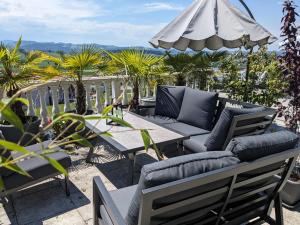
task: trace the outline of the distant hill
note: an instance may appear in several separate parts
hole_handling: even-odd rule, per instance
[[[82,44],[63,43],[59,42],[60,43],[50,42],[45,42],[27,41],[23,40],[25,41],[22,41],[21,49],[26,50],[24,51],[38,50],[46,52],[57,52],[62,51],[66,53],[69,53],[75,50],[81,48]],[[160,55],[164,55],[164,51],[160,49],[150,48],[141,47],[137,46],[129,47],[120,47],[111,45],[107,45],[93,44],[98,48],[113,52],[116,52],[121,51],[127,49],[141,49],[150,54]],[[1,42],[6,45],[11,47],[15,45],[17,41],[8,40],[4,40]]]

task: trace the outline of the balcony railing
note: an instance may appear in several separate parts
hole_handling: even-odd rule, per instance
[[[54,80],[40,85],[24,94],[24,97],[28,99],[29,105],[26,112],[28,116],[39,116],[43,126],[47,124],[51,116],[61,112],[62,111],[69,112],[75,109],[72,107],[72,102],[76,103],[76,94],[77,96],[76,84],[74,80]],[[86,102],[81,104],[86,104],[86,109],[96,111],[96,113],[100,113],[105,106],[109,105],[121,96],[122,96],[122,104],[127,106],[129,100],[132,95],[132,89],[130,84],[124,84],[124,80],[122,76],[107,76],[103,77],[92,77],[84,79],[83,83],[84,83],[86,94]],[[151,98],[155,92],[155,90],[150,90],[150,86],[143,83],[140,87],[140,99],[145,98]],[[49,107],[52,107],[52,113],[48,113]],[[0,99],[4,96],[0,93]],[[63,108],[59,106],[63,104]],[[39,115],[36,115],[37,111]]]

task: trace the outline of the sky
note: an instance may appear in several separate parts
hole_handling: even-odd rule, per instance
[[[0,0],[0,40],[17,40],[21,34],[24,40],[28,40],[46,42],[90,43],[123,46],[141,46],[150,47],[148,41],[159,31],[194,1],[192,0],[101,0]],[[280,37],[280,26],[282,14],[282,0],[245,0],[258,22],[266,28],[274,35]],[[279,48],[279,41],[270,46],[272,50]],[[236,0],[229,1],[237,7],[241,7],[240,3]],[[296,3],[300,3],[300,0],[296,0]]]

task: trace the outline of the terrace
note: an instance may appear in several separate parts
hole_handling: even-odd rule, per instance
[[[116,52],[100,49],[95,45],[83,45],[70,53],[21,50],[22,37],[12,46],[0,45],[0,225],[72,224],[115,225],[170,225],[201,224],[205,225],[266,224],[300,224],[300,207],[299,88],[300,64],[298,30],[294,18],[297,14],[294,2],[289,0],[284,1],[282,36],[287,38],[282,44],[282,56],[268,50],[268,46],[278,39],[258,23],[244,1],[239,1],[247,11],[239,10],[226,0],[197,0],[149,41],[155,48],[174,49],[184,51],[189,48],[197,52],[166,52],[162,55],[153,55],[139,49],[127,49]],[[219,50],[223,48],[241,48],[234,52],[204,50]],[[238,29],[231,25],[240,24]]]

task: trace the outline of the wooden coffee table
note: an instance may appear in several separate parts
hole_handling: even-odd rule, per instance
[[[133,180],[135,165],[136,154],[141,151],[145,151],[144,143],[139,130],[135,130],[131,128],[121,126],[117,126],[107,125],[105,120],[88,120],[86,123],[87,127],[103,139],[111,146],[118,151],[128,159],[129,159],[130,183],[131,185],[133,182]],[[136,129],[147,129],[154,142],[161,147],[165,145],[176,143],[179,150],[179,146],[182,146],[182,141],[189,139],[189,136],[185,136],[181,134],[175,132],[153,123],[138,115],[127,111],[124,115],[124,120],[132,125]],[[87,162],[91,162],[91,158],[95,148],[91,148],[87,158]],[[103,134],[103,133],[109,131],[112,137]]]

